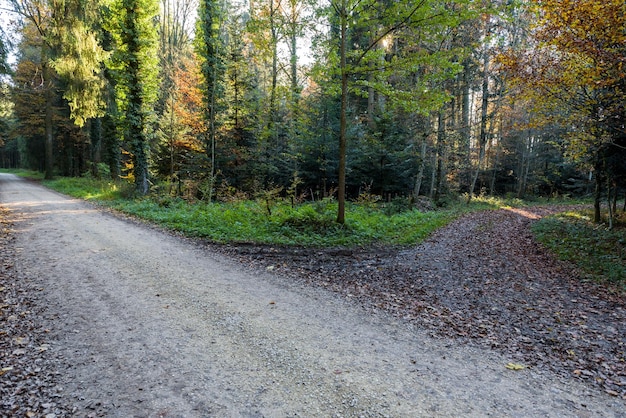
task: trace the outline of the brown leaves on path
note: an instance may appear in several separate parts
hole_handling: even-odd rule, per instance
[[[545,215],[570,208],[536,207],[532,208],[488,211],[467,215],[438,231],[418,247],[407,249],[374,248],[355,250],[335,249],[323,250],[265,247],[232,247],[222,248],[246,263],[277,266],[273,271],[339,292],[373,310],[383,310],[411,322],[435,336],[480,344],[504,352],[516,363],[535,368],[548,368],[560,374],[589,382],[609,394],[626,400],[626,296],[600,285],[581,281],[572,265],[557,261],[540,245],[534,241],[529,227],[531,223]]]
[[[59,368],[61,364],[50,344],[48,330],[42,327],[41,315],[44,315],[37,297],[42,289],[35,288],[26,277],[19,276],[14,265],[16,250],[13,245],[12,226],[8,218],[8,212],[0,206],[0,416],[53,417],[70,416],[72,409],[63,398],[63,390],[59,385]]]

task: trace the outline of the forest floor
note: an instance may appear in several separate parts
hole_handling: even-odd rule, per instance
[[[606,287],[580,280],[574,268],[556,261],[533,240],[528,228],[532,221],[561,208],[532,208],[468,214],[414,248],[314,249],[249,246],[219,246],[184,239],[56,194],[34,184],[0,174],[0,397],[0,416],[56,417],[65,416],[134,416],[141,417],[194,416],[466,416],[626,417],[626,298]]]
[[[525,367],[544,368],[597,387],[611,395],[626,400],[626,294],[615,287],[583,280],[571,264],[556,260],[548,250],[534,240],[530,228],[531,223],[544,216],[577,208],[572,206],[538,206],[521,209],[503,209],[469,214],[441,229],[415,248],[380,248],[313,250],[301,248],[246,246],[211,246],[214,250],[228,253],[253,266],[262,267],[304,283],[329,289],[357,301],[371,311],[385,311],[414,325],[435,337],[488,347],[519,359]]]

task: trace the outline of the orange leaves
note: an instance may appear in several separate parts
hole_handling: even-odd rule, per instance
[[[202,111],[202,93],[201,89],[202,81],[198,60],[194,57],[183,60],[182,64],[175,70],[174,81],[178,94],[177,104],[174,110],[179,120],[183,120],[190,128],[193,135],[197,136],[205,131],[204,117]]]

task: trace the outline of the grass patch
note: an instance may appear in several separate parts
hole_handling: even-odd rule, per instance
[[[626,290],[626,215],[621,213],[613,230],[608,230],[605,226],[594,224],[592,211],[575,211],[573,212],[566,212],[545,218],[534,224],[533,231],[538,239],[561,259],[572,262],[579,267],[588,278],[602,282],[607,282],[615,284]]]
[[[101,202],[112,201],[121,199],[122,192],[127,184],[101,180],[86,177],[82,178],[74,177],[61,177],[51,180],[43,180],[44,185],[61,193],[85,200]]]
[[[36,171],[31,170],[19,169],[0,169],[0,173],[9,173],[14,174],[20,177],[36,180],[42,180],[44,177],[44,173]]]
[[[419,243],[435,230],[444,226],[465,212],[494,209],[509,206],[522,206],[526,203],[516,200],[505,200],[487,197],[476,197],[468,206],[462,196],[458,200],[448,199],[446,207],[431,211],[408,210],[398,211],[397,207],[406,206],[403,202],[394,202],[391,209],[388,203],[379,202],[375,205],[348,203],[346,215],[346,222],[343,226],[336,223],[337,202],[329,200],[305,203],[294,207],[288,202],[278,199],[272,203],[271,215],[267,212],[266,201],[245,201],[229,203],[190,203],[181,199],[165,195],[157,195],[133,199],[128,197],[132,195],[132,185],[85,178],[60,178],[42,183],[62,193],[108,206],[120,211],[186,234],[222,243],[248,243],[278,245],[297,245],[313,247],[387,245],[413,245]]]

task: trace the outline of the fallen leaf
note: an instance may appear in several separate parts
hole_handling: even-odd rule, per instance
[[[0,370],[0,376],[4,375],[7,372],[13,370],[13,366],[8,366],[10,367],[5,367],[1,369]]]
[[[526,368],[524,365],[515,363],[509,363],[505,366],[507,369],[514,370],[522,370]]]
[[[19,345],[23,345],[28,344],[29,340],[28,337],[16,337],[15,339],[14,337],[14,342]]]

